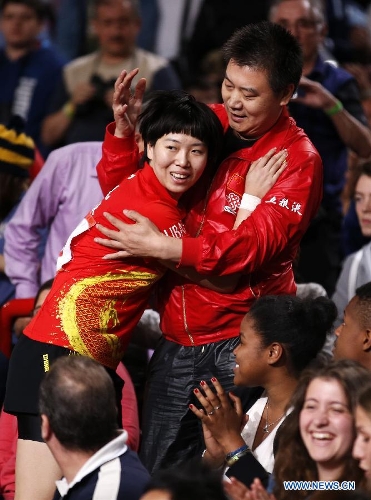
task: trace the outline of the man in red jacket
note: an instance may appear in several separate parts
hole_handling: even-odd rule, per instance
[[[108,230],[100,226],[103,234],[111,240],[97,238],[97,242],[118,250],[109,257],[149,256],[169,261],[176,272],[169,272],[158,293],[163,336],[151,361],[146,406],[144,413],[141,457],[149,471],[195,455],[202,446],[199,427],[188,405],[194,402],[192,390],[203,380],[216,376],[227,392],[233,388],[234,347],[238,344],[240,322],[254,300],[261,295],[276,294],[296,294],[292,265],[302,237],[318,209],[322,195],[322,162],[316,150],[305,134],[288,115],[286,106],[293,96],[302,72],[301,49],[293,36],[285,28],[266,22],[246,26],[238,31],[226,42],[223,51],[227,64],[222,88],[223,104],[212,106],[224,128],[224,146],[218,169],[209,176],[208,183],[193,190],[186,222],[189,237],[181,239],[165,237],[136,211],[124,212],[137,223],[129,226],[108,215],[108,219],[119,231]],[[123,151],[126,131],[120,128],[119,112],[128,112],[134,121],[141,100],[142,82],[132,97],[120,87],[116,87],[116,129],[108,127],[98,171],[103,192],[107,192],[119,179],[130,173],[127,151]],[[261,200],[244,194],[244,178],[252,162],[267,153],[272,148],[288,150],[287,167],[274,186]],[[190,267],[205,275],[233,276],[238,279],[232,292],[222,293],[203,288],[189,279]],[[253,212],[236,230],[232,230],[239,206]]]

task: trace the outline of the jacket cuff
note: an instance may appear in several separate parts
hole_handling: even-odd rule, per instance
[[[186,266],[197,267],[199,261],[202,254],[202,244],[203,238],[201,237],[196,238],[188,237],[183,237],[182,240],[182,255],[179,263],[177,267]]]
[[[134,132],[128,137],[124,138],[119,138],[114,135],[116,125],[115,122],[111,122],[111,123],[107,125],[105,133],[104,143],[107,148],[111,154],[117,154],[121,156],[127,151],[131,154],[133,150],[137,147]]]

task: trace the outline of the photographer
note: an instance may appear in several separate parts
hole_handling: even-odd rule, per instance
[[[74,60],[65,66],[63,80],[53,97],[49,112],[42,125],[42,139],[48,146],[55,148],[68,144],[85,141],[102,141],[107,123],[113,122],[112,104],[113,86],[116,79],[123,69],[130,70],[138,68],[142,77],[147,78],[147,90],[168,90],[181,88],[180,80],[168,61],[161,57],[138,48],[135,43],[141,24],[138,0],[94,0],[92,26],[98,42],[98,50],[92,53]]]

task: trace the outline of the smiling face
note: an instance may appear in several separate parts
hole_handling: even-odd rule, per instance
[[[347,399],[344,390],[338,381],[334,379],[314,378],[307,388],[304,404],[300,414],[299,426],[302,439],[310,457],[316,462],[318,473],[320,480],[334,480],[339,478],[343,469],[343,458],[350,454],[354,437],[353,428],[353,418],[350,412]]]
[[[207,163],[208,155],[207,145],[198,139],[185,134],[175,133],[171,133],[165,135],[156,141],[154,145],[147,144],[147,156],[158,180],[169,192],[175,199],[179,199],[182,194],[195,184],[202,174]]]
[[[243,137],[250,138],[259,138],[269,130],[277,121],[281,113],[282,109],[290,100],[293,90],[293,85],[289,86],[285,95],[276,95],[270,87],[267,74],[265,71],[246,66],[240,67],[231,60],[228,64],[222,86],[222,97],[228,117],[230,126],[238,134]]]
[[[365,471],[365,474],[369,488],[371,489],[371,417],[362,407],[358,406],[356,410],[356,422],[357,436],[353,448],[353,457],[359,461],[360,468]]]
[[[267,364],[264,360],[266,356],[265,354],[268,348],[264,348],[261,341],[261,337],[255,328],[253,319],[247,314],[241,323],[240,342],[234,350],[233,353],[236,359],[236,365],[234,369],[234,384],[237,385],[254,387],[259,385],[264,386],[264,382],[267,368]]]
[[[367,175],[361,175],[357,182],[355,190],[355,206],[357,215],[361,229],[363,235],[367,237],[371,237],[371,178]]]

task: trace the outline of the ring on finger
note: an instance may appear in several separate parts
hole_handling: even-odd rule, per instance
[[[221,405],[217,405],[219,406],[214,407],[214,410],[217,410],[221,408]]]
[[[208,411],[207,415],[213,415],[214,414],[214,410],[213,410],[209,412]]]

